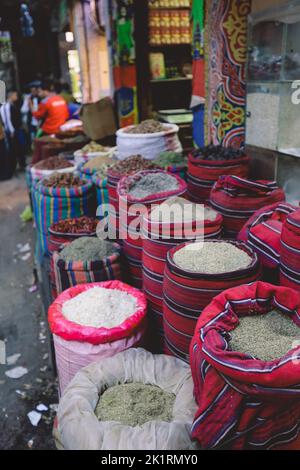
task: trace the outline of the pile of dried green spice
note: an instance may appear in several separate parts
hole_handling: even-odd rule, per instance
[[[300,346],[300,329],[289,316],[276,310],[273,310],[266,314],[247,316],[240,318],[240,322],[236,329],[230,332],[231,336],[230,346],[232,350],[252,355],[254,358],[266,361],[270,361],[281,358],[285,355],[292,349],[297,346],[297,340]]]
[[[138,426],[150,421],[159,421],[170,422],[172,418],[172,412],[175,399],[175,395],[167,392],[156,386],[139,383],[129,383],[111,387],[104,392],[100,397],[95,412],[97,418],[101,421],[116,421],[129,426]]]

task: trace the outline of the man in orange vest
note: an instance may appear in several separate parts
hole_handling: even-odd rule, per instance
[[[44,80],[39,91],[39,95],[42,99],[37,111],[34,111],[33,106],[30,105],[31,107],[32,116],[39,120],[42,120],[41,128],[44,134],[49,134],[47,135],[55,134],[59,132],[60,128],[67,120],[69,116],[68,108],[66,102],[62,96],[56,94],[54,85],[51,80]]]

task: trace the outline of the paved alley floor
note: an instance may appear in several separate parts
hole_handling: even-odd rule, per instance
[[[31,292],[34,288],[33,266],[34,232],[32,222],[24,224],[19,216],[29,202],[24,174],[20,174],[9,181],[0,182],[0,225],[1,229],[0,240],[0,363],[5,342],[6,358],[6,364],[0,364],[0,449],[55,449],[52,437],[52,427],[55,414],[55,406],[58,401],[56,389],[56,384],[49,360],[49,348],[47,334],[47,321],[43,311],[39,291]],[[45,411],[40,411],[40,421],[37,426],[33,426],[27,414],[33,411],[38,412],[37,407],[42,404],[46,406]],[[20,378],[8,377],[19,373],[26,373]]]

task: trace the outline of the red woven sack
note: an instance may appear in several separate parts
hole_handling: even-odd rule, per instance
[[[179,268],[174,261],[174,254],[185,246],[194,242],[189,242],[177,246],[169,251],[167,255],[167,261],[164,274],[163,289],[163,314],[165,341],[165,353],[176,356],[182,360],[189,361],[189,346],[194,333],[197,321],[202,311],[212,300],[217,295],[224,290],[245,283],[251,283],[261,278],[261,269],[257,255],[253,252],[251,248],[242,243],[236,242],[230,242],[247,253],[252,258],[252,262],[247,268],[228,273],[214,274],[197,273]],[[219,240],[215,240],[214,243],[219,243]]]
[[[237,238],[240,241],[248,243],[258,255],[263,267],[270,269],[278,269],[280,262],[280,240],[283,223],[284,223],[288,215],[296,211],[296,207],[289,204],[280,202],[265,207],[257,211],[246,223],[240,232]]]
[[[118,184],[117,190],[118,194],[120,217],[120,235],[123,240],[123,250],[129,265],[129,270],[133,284],[138,288],[142,288],[142,234],[138,238],[134,237],[134,233],[130,228],[130,224],[137,219],[137,213],[131,208],[138,203],[146,210],[150,208],[152,204],[158,204],[173,196],[183,196],[186,194],[187,186],[185,181],[175,174],[171,174],[162,170],[145,170],[130,176],[122,178]],[[136,199],[128,194],[132,184],[139,180],[144,176],[152,173],[159,173],[171,175],[177,181],[178,185],[176,189],[155,194],[142,199]],[[141,230],[142,213],[139,221],[137,224],[137,230]]]
[[[300,210],[298,210],[288,216],[283,226],[281,235],[280,250],[280,284],[300,291]]]
[[[224,226],[227,236],[235,237],[249,219],[258,209],[276,202],[280,202],[285,200],[285,195],[283,190],[279,187],[275,181],[268,181],[262,180],[252,181],[233,176],[222,176],[214,186],[210,195],[210,203],[213,208],[223,215],[224,219]]]
[[[223,175],[235,175],[244,178],[248,178],[250,158],[246,155],[240,158],[232,160],[223,160],[213,161],[199,158],[190,153],[188,159],[188,170],[187,174],[188,188],[188,192],[190,199],[196,202],[205,202],[209,200],[210,192],[215,182]]]
[[[299,365],[300,345],[283,357],[269,362],[256,359],[249,355],[230,350],[229,333],[239,325],[239,318],[245,315],[264,314],[275,308],[290,316],[300,329],[300,294],[294,290],[261,282],[257,282],[250,285],[244,285],[229,289],[216,297],[207,307],[199,318],[190,348],[191,366],[194,383],[194,394],[199,407],[192,428],[192,437],[198,440],[203,449],[268,449],[295,441],[300,430],[300,369]]]

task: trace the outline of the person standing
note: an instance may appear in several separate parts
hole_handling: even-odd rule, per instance
[[[15,89],[8,92],[6,103],[2,105],[0,112],[1,120],[3,124],[10,158],[10,164],[13,171],[15,170],[18,162],[21,170],[24,170],[26,165],[25,156],[25,150],[24,133],[22,127],[22,122],[21,107],[19,101],[18,93]]]
[[[44,80],[39,91],[39,95],[42,100],[40,103],[37,111],[34,111],[32,103],[30,104],[32,115],[33,117],[39,120],[42,120],[41,128],[44,134],[50,135],[55,134],[59,132],[60,128],[68,119],[69,115],[68,108],[66,102],[62,96],[56,94],[54,85],[53,81],[49,80]]]
[[[31,108],[35,113],[38,109],[40,101],[39,94],[39,88],[42,82],[36,81],[32,81],[28,86],[30,90],[30,93],[24,97],[24,101],[22,106],[21,111],[24,116],[26,120],[26,124],[27,126],[30,139],[30,143],[32,143],[36,135],[39,123],[37,119],[32,116]]]

